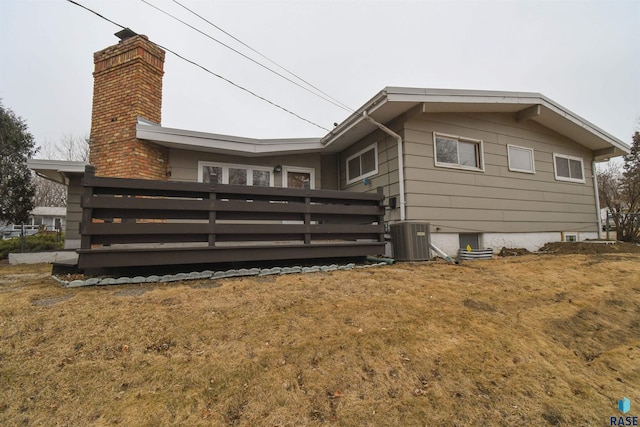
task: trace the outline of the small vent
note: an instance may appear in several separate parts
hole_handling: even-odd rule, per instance
[[[429,223],[423,222],[400,222],[391,225],[390,230],[392,241],[393,255],[396,260],[403,261],[425,261],[430,259],[430,228]]]

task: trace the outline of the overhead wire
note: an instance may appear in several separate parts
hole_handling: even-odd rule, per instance
[[[340,108],[349,112],[354,112],[350,108],[343,106],[341,103],[337,102],[310,89],[293,80],[279,72],[270,68],[258,61],[241,52],[207,33],[166,11],[146,0],[139,0],[149,6],[171,18],[194,30],[215,42],[241,56],[268,71],[280,77],[306,91]]]
[[[214,72],[194,61],[187,58],[168,48],[157,43],[153,43],[159,47],[171,53],[182,60],[198,67],[208,73],[261,100],[268,103],[273,106],[294,116],[299,119],[319,128],[329,132],[329,129],[301,116],[294,112],[238,84]],[[92,13],[106,21],[123,29],[128,28],[83,5],[73,0],[67,0],[67,1]]]
[[[276,66],[320,93],[339,104],[346,110],[352,113],[354,110],[345,104],[330,95],[306,80],[273,60],[260,52],[222,28],[181,3],[177,0],[172,0],[172,1],[186,10],[223,33],[269,62]]]

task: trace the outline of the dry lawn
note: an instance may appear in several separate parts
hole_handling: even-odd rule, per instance
[[[632,414],[639,414],[640,396],[640,254],[621,253],[588,255],[534,255],[453,265],[441,264],[401,264],[353,271],[177,283],[62,289],[49,276],[49,266],[0,266],[0,425],[57,425],[62,426],[111,425],[139,426],[182,425],[301,426],[327,425],[354,426],[424,425],[479,426],[607,425],[619,399],[626,395],[632,402]]]

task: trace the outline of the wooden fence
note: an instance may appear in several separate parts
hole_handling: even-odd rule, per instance
[[[184,182],[96,177],[94,168],[88,165],[83,181],[81,237],[78,267],[84,269],[162,265],[199,264],[277,260],[306,260],[324,258],[357,257],[384,253],[384,195],[337,191],[230,185]]]

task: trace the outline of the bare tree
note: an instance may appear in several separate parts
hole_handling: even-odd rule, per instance
[[[35,174],[33,180],[36,189],[34,197],[34,206],[65,207],[67,202],[67,194],[66,187],[63,185],[44,178]]]
[[[64,135],[60,141],[54,144],[47,144],[40,148],[40,157],[47,159],[58,160],[83,161],[88,160],[89,150],[88,137],[79,137],[71,135]],[[57,206],[62,207],[66,206],[67,200],[67,192],[65,186],[51,181],[36,175],[34,179],[36,190],[34,201],[34,206]]]
[[[623,171],[611,164],[607,170],[598,173],[598,188],[601,205],[607,207],[615,224],[618,240],[640,242],[640,133],[636,131],[629,155],[624,156]]]
[[[75,161],[87,161],[89,156],[89,138],[85,136],[80,137],[67,134],[62,137],[60,141],[53,143],[46,143],[40,150],[40,157],[48,159]]]

